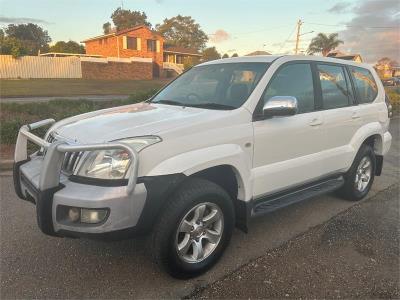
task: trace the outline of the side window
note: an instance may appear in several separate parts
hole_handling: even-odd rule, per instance
[[[147,48],[149,52],[156,52],[156,40],[147,40]]]
[[[137,38],[133,37],[127,37],[127,49],[137,50]]]
[[[311,66],[307,63],[297,63],[295,64],[289,64],[279,69],[270,82],[264,94],[264,104],[271,98],[275,96],[292,96],[297,98],[298,102],[299,113],[304,113],[314,111],[314,92]]]
[[[370,71],[366,69],[359,67],[350,67],[351,72],[356,89],[358,93],[358,98],[359,103],[371,103],[376,98],[378,90],[377,85]]]
[[[349,92],[347,87],[344,69],[340,66],[318,64],[317,65],[318,76],[321,84],[323,107],[324,109],[328,109],[344,107],[349,105]]]

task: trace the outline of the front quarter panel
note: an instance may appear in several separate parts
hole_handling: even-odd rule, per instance
[[[239,109],[237,110],[223,113],[219,118],[210,120],[203,120],[195,124],[191,123],[184,127],[177,128],[160,134],[163,141],[147,148],[139,153],[139,177],[146,176],[157,176],[181,173],[189,176],[197,172],[213,167],[223,165],[230,165],[236,173],[237,178],[240,185],[239,197],[244,200],[250,199],[250,180],[253,152],[253,129],[251,123],[251,115],[246,109]]]

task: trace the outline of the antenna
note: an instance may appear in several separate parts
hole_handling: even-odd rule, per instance
[[[123,10],[124,9],[124,5],[123,0],[121,0],[121,9]]]

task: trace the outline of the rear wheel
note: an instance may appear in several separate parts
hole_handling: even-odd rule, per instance
[[[219,186],[206,180],[193,178],[188,180],[169,200],[153,231],[152,244],[153,255],[158,265],[164,269],[173,276],[179,278],[189,278],[201,274],[213,266],[219,259],[230,240],[234,224],[234,212],[232,202],[228,194]]]
[[[375,154],[371,146],[367,145],[362,145],[359,151],[356,156],[354,161],[350,169],[345,176],[345,185],[341,188],[340,193],[343,197],[349,200],[356,201],[360,200],[365,197],[368,193],[371,187],[374,180],[376,165],[376,159]]]

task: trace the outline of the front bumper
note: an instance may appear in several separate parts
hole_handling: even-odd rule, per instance
[[[57,141],[51,144],[32,134],[29,130],[52,123],[52,120],[46,120],[41,122],[21,127],[18,137],[15,152],[14,183],[16,192],[20,198],[36,203],[36,214],[38,225],[44,233],[55,236],[110,235],[114,232],[133,232],[139,220],[147,198],[147,191],[144,183],[137,183],[138,156],[135,150],[125,143],[114,143],[83,145],[72,145],[62,141]],[[63,160],[66,152],[90,151],[113,148],[119,148],[128,151],[132,160],[129,180],[125,185],[115,186],[103,186],[74,182],[61,172]],[[57,210],[62,206],[85,208],[108,209],[109,213],[104,221],[98,224],[75,223],[67,222],[58,216]],[[46,152],[45,156],[35,155],[27,157],[27,140],[29,140],[44,148]]]

